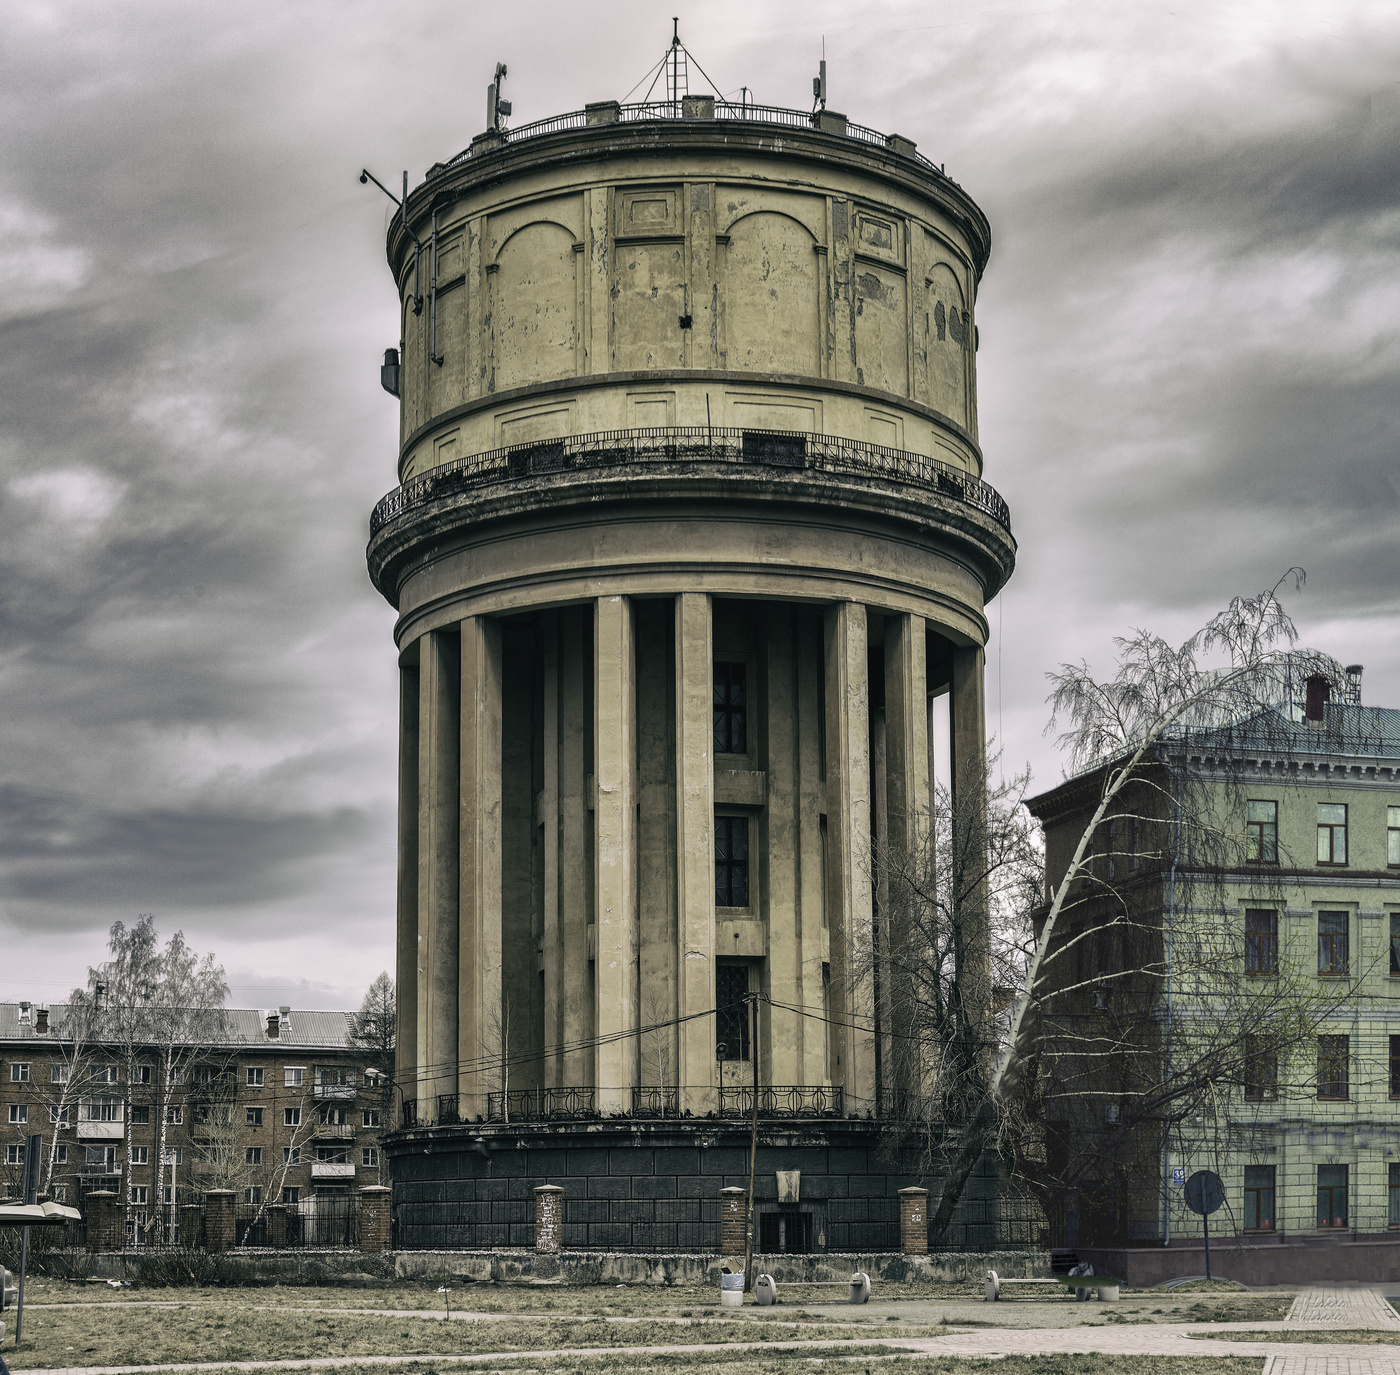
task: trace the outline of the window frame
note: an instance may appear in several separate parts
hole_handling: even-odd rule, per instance
[[[265,1088],[265,1076],[264,1067],[258,1066],[245,1066],[245,1088]]]
[[[1387,868],[1400,868],[1400,806],[1387,804]]]
[[[301,1166],[301,1145],[296,1146],[283,1147],[284,1166],[288,1168],[293,1168]]]
[[[284,1082],[283,1087],[300,1089],[305,1086],[305,1080],[306,1066],[284,1066]]]
[[[752,856],[752,818],[745,812],[716,812],[714,818],[714,895],[716,911],[749,913],[753,911]],[[736,876],[741,877],[743,885],[743,902],[721,901],[725,897],[733,898],[736,894],[735,884]],[[735,833],[742,835],[743,856],[735,859],[732,855]],[[725,835],[724,849],[731,854],[725,858],[721,857],[721,832]],[[721,887],[722,867],[728,886]]]
[[[28,1102],[23,1102],[9,1104],[8,1122],[12,1125],[28,1125]]]
[[[1320,977],[1335,978],[1349,977],[1350,909],[1317,909],[1317,972]],[[1323,918],[1341,918],[1341,930],[1323,932]],[[1341,965],[1337,963],[1339,936],[1340,941]],[[1324,965],[1324,949],[1329,955]]]
[[[1278,1059],[1276,1051],[1258,1046],[1256,1038],[1247,1038],[1245,1050],[1246,1058],[1242,1096],[1245,1102],[1262,1102],[1276,1100],[1278,1091]]]
[[[1316,1185],[1317,1212],[1315,1226],[1317,1230],[1346,1230],[1349,1226],[1350,1213],[1349,1202],[1349,1166],[1345,1164],[1319,1164],[1317,1168]],[[1328,1194],[1328,1223],[1321,1222],[1322,1211],[1322,1196],[1325,1189]],[[1340,1171],[1341,1183],[1330,1180],[1324,1184],[1323,1175],[1325,1171]],[[1342,1216],[1339,1224],[1336,1218],[1336,1196],[1339,1190],[1342,1198]]]
[[[751,751],[751,733],[749,715],[749,664],[747,658],[732,659],[715,657],[712,664],[712,741],[715,756],[748,757]],[[742,735],[740,748],[734,748],[735,742],[734,726],[736,721]],[[731,700],[734,689],[734,670],[737,670],[739,701]],[[724,716],[723,737],[721,733],[721,716]],[[730,700],[721,700],[722,693]],[[727,679],[722,684],[722,675]]]
[[[1350,1102],[1350,1036],[1343,1034],[1327,1034],[1317,1036],[1317,1100],[1321,1102]],[[1324,1092],[1324,1085],[1330,1089],[1339,1091]]]
[[[264,1109],[260,1106],[245,1106],[245,1126],[254,1129],[260,1129],[263,1125],[263,1117]]]
[[[1278,801],[1269,799],[1246,799],[1245,855],[1246,863],[1263,865],[1278,863]],[[1266,807],[1271,808],[1271,819],[1250,815],[1256,807],[1261,809]]]
[[[1246,908],[1244,915],[1245,941],[1245,974],[1250,977],[1278,977],[1279,912],[1274,908]],[[1268,918],[1270,924],[1262,928],[1258,926],[1251,928],[1251,919]],[[1255,962],[1251,968],[1251,955]]]
[[[132,1145],[129,1152],[129,1162],[133,1167],[149,1165],[149,1146],[143,1145]]]
[[[1348,849],[1349,805],[1341,803],[1317,803],[1317,865],[1323,867],[1348,867]],[[1324,808],[1336,808],[1342,813],[1341,821],[1323,821],[1322,816]],[[1339,833],[1341,842],[1341,859],[1337,858],[1337,841]],[[1324,858],[1324,832],[1326,836],[1326,847],[1327,857]]]
[[[716,1058],[722,1062],[752,1063],[752,1017],[747,996],[751,990],[751,961],[717,958],[715,966],[715,999],[716,1013],[715,1026]],[[734,999],[734,988],[721,988],[721,976],[730,984],[742,983],[743,997]],[[718,1047],[724,1045],[724,1054],[718,1054]]]
[[[1244,1170],[1244,1185],[1243,1230],[1252,1233],[1268,1234],[1277,1232],[1277,1176],[1276,1167],[1272,1165],[1245,1165]],[[1257,1178],[1251,1184],[1250,1171],[1268,1171],[1268,1183],[1263,1183]],[[1251,1227],[1249,1223],[1251,1204],[1251,1195],[1253,1195],[1254,1219],[1255,1225]],[[1267,1194],[1268,1208],[1264,1209],[1263,1200]],[[1267,1210],[1267,1219],[1263,1216]]]
[[[1391,1034],[1388,1038],[1389,1060],[1389,1090],[1388,1097],[1393,1100],[1400,1099],[1400,1035]]]
[[[361,1168],[379,1168],[379,1148],[372,1146],[361,1147]]]
[[[247,1146],[245,1150],[244,1165],[259,1166],[263,1163],[263,1147],[259,1146]]]
[[[284,1110],[284,1128],[299,1128],[302,1124],[302,1110],[300,1106],[286,1106]]]
[[[26,1083],[31,1082],[31,1062],[10,1062],[10,1083]]]

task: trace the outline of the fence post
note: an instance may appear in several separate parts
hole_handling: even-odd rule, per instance
[[[907,1187],[899,1190],[901,1248],[904,1255],[927,1255],[929,1250],[927,1202],[928,1190],[920,1187]]]
[[[721,1189],[721,1253],[724,1258],[743,1257],[746,1252],[747,1212],[747,1190],[739,1186],[730,1186]]]
[[[359,1225],[360,1235],[360,1251],[365,1252],[381,1252],[390,1248],[390,1209],[391,1187],[380,1185],[371,1185],[359,1189],[360,1209]]]
[[[233,1190],[213,1189],[205,1192],[205,1249],[211,1254],[221,1254],[235,1247],[235,1194]]]
[[[93,1253],[115,1251],[120,1249],[122,1221],[118,1208],[118,1195],[110,1191],[95,1191],[88,1194],[84,1201],[87,1212],[86,1221],[86,1249]]]
[[[273,1249],[285,1249],[287,1244],[287,1204],[268,1204],[265,1210],[267,1241],[268,1246]]]
[[[534,1188],[535,1206],[535,1249],[537,1254],[558,1254],[562,1248],[562,1209],[564,1191],[561,1186],[541,1185]]]

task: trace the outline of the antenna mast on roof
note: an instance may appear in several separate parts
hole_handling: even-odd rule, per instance
[[[819,74],[813,78],[814,109],[826,109],[827,97],[827,66],[825,56],[824,35],[822,41],[822,55],[819,65]]]

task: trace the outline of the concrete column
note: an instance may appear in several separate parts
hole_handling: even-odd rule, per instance
[[[563,1188],[555,1185],[541,1185],[534,1188],[535,1208],[535,1249],[537,1254],[557,1254],[562,1250]]]
[[[637,1081],[637,1045],[635,1036],[622,1035],[638,1026],[636,860],[635,723],[635,674],[631,604],[627,597],[601,597],[596,604],[594,672],[595,851],[596,855],[595,940],[596,1025],[598,1038],[616,1037],[596,1047],[596,1107],[604,1116],[630,1113],[632,1090]]]
[[[287,1242],[287,1204],[268,1204],[265,1209],[267,1244],[271,1249],[285,1249]]]
[[[501,904],[502,899],[501,866],[502,655],[499,627],[486,617],[473,617],[461,623],[461,656],[459,890],[461,954],[458,971],[457,1085],[464,1120],[486,1115],[488,1093],[499,1089],[503,1033],[501,989],[502,939]]]
[[[375,1185],[361,1188],[359,1194],[360,1248],[361,1252],[382,1252],[390,1249],[391,1237],[391,1189],[387,1186]]]
[[[928,1190],[918,1187],[899,1189],[901,1246],[904,1255],[928,1255],[928,1219],[927,1200]]]
[[[721,1256],[728,1258],[738,1257],[742,1259],[746,1253],[747,1207],[747,1189],[737,1186],[721,1188]]]
[[[593,896],[593,856],[590,835],[591,812],[586,787],[590,733],[592,607],[571,607],[560,612],[560,728],[559,905],[564,954],[561,981],[563,991],[562,1044],[580,1046],[594,1035],[594,992],[588,934]],[[592,1088],[595,1082],[593,1051],[587,1048],[574,1050],[564,1056],[563,1087]]]
[[[121,1249],[122,1238],[121,1234],[122,1224],[118,1194],[108,1191],[95,1191],[86,1195],[83,1201],[86,1229],[86,1249],[93,1253],[109,1252]]]
[[[419,688],[418,953],[418,1120],[427,1123],[439,1119],[437,1097],[456,1093],[457,998],[456,993],[459,954],[458,867],[459,702],[460,676],[458,637],[446,632],[431,632],[420,638]]]
[[[676,746],[679,1016],[686,1019],[715,1006],[715,936],[713,826],[714,809],[713,720],[713,622],[711,598],[707,594],[685,593],[676,598]],[[679,1081],[682,1087],[680,1110],[700,1117],[717,1109],[714,1019],[698,1017],[679,1026]]]
[[[900,614],[885,618],[886,773],[886,873],[889,883],[887,936],[891,965],[888,983],[889,1027],[896,1032],[912,1006],[914,990],[908,973],[919,933],[908,878],[918,873],[931,877],[933,856],[929,844],[931,816],[925,622],[922,617]],[[890,1035],[888,1085],[906,1103],[917,1093],[921,1078],[916,1046],[896,1035]]]
[[[235,1248],[235,1194],[233,1190],[207,1190],[204,1197],[205,1225],[205,1248],[209,1254],[221,1254]]]
[[[543,855],[543,918],[545,1087],[554,1088],[564,1085],[563,1055],[549,1050],[564,1043],[564,982],[565,951],[560,888],[560,714],[559,619],[556,611],[544,611],[540,618],[541,641],[543,785],[539,800],[539,817]]]
[[[800,778],[797,802],[800,843],[800,886],[802,995],[797,1004],[821,1009],[824,995],[823,966],[827,959],[827,921],[828,897],[824,857],[825,847],[826,780],[824,771],[823,656],[821,616],[804,608],[795,616],[795,698],[798,721],[798,759]],[[831,1060],[827,1043],[828,1028],[823,1022],[801,1017],[802,1075],[796,1082],[816,1087],[829,1084]]]
[[[418,944],[418,835],[419,675],[417,665],[405,665],[400,668],[400,717],[396,972],[397,1026],[395,1081],[399,1091],[394,1103],[396,1112],[404,1097],[417,1100]]]
[[[843,1088],[845,1114],[858,1115],[873,1109],[875,1093],[874,1006],[870,971],[873,930],[870,840],[871,805],[869,743],[868,641],[866,608],[842,602],[826,611],[825,622],[826,736],[828,833],[830,882],[829,919],[833,1021],[850,1023],[849,1029],[836,1029],[834,1081]]]
[[[954,824],[968,836],[967,845],[985,850],[986,820],[986,747],[984,677],[984,653],[980,645],[955,649],[953,657],[951,695],[951,752]],[[960,934],[964,970],[959,979],[970,1020],[982,1029],[988,1064],[991,1056],[991,988],[989,906],[984,886],[963,904],[964,926]]]

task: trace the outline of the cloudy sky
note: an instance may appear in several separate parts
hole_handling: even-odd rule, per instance
[[[382,244],[388,201],[356,180],[363,164],[391,183],[461,149],[482,126],[485,82],[503,59],[517,124],[626,94],[667,45],[670,12],[639,4],[282,3],[11,2],[0,52],[0,909],[0,998],[59,999],[100,955],[108,925],[146,912],[224,961],[238,1005],[350,1006],[391,958],[395,723],[391,610],[369,588],[362,559],[371,504],[394,483],[395,406],[378,388],[377,363],[398,329]],[[833,109],[912,138],[971,192],[991,217],[995,246],[979,303],[981,423],[988,477],[1009,499],[1022,552],[1016,578],[993,609],[988,711],[1010,761],[1030,760],[1046,785],[1060,766],[1044,738],[1044,671],[1069,657],[1108,666],[1112,636],[1136,624],[1183,636],[1232,594],[1266,587],[1292,563],[1310,575],[1290,606],[1311,644],[1366,668],[1366,700],[1400,707],[1400,340],[1400,12],[1393,3],[1055,0],[967,3],[710,0],[681,13],[682,37],[723,91],[804,108],[824,34]]]

